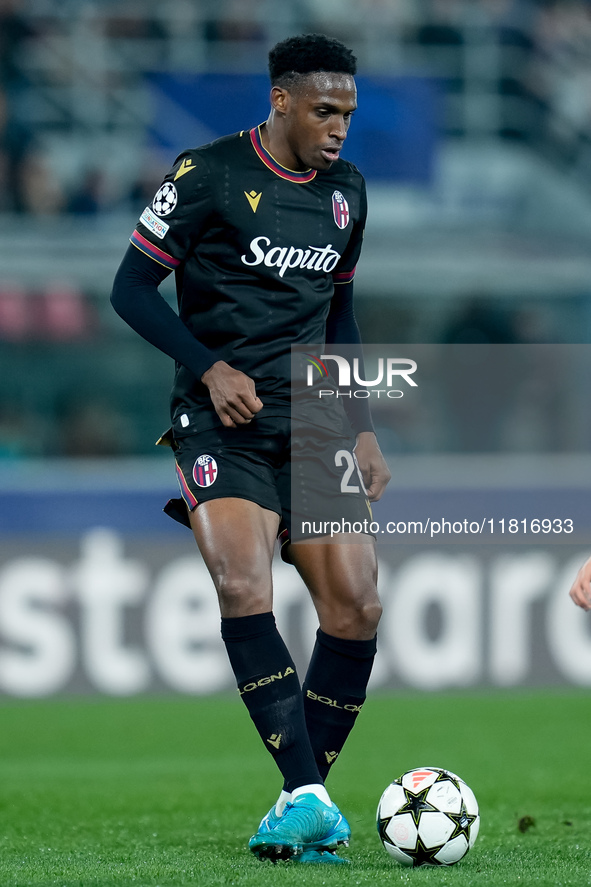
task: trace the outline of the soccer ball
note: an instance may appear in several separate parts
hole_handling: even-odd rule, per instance
[[[175,185],[171,182],[165,182],[159,189],[156,194],[153,201],[152,206],[153,211],[159,216],[165,216],[172,212],[176,206],[178,199],[177,191]]]
[[[480,820],[477,801],[473,792],[460,777],[446,770],[434,767],[424,767],[408,771],[389,785],[384,792],[378,804],[377,817],[378,832],[387,853],[404,866],[441,865],[451,865],[462,859],[473,845],[478,834]]]

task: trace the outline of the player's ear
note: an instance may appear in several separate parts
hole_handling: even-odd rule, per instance
[[[287,112],[290,102],[291,97],[288,90],[279,86],[273,86],[271,90],[270,99],[271,105],[274,110],[279,113],[284,114]]]

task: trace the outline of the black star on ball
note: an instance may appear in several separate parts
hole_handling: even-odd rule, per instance
[[[416,847],[412,853],[413,863],[414,867],[426,865],[436,866],[440,865],[439,861],[436,858],[436,854],[441,850],[441,846],[436,846],[432,848],[426,848],[419,836]]]
[[[463,834],[468,842],[470,837],[470,828],[475,821],[477,817],[473,815],[468,814],[464,801],[462,800],[461,810],[458,814],[448,813],[446,814],[451,821],[455,824],[455,828],[449,839],[450,840],[461,834]]]
[[[426,797],[430,789],[430,785],[429,787],[420,792],[415,794],[407,789],[404,789],[406,799],[406,803],[401,806],[396,814],[410,813],[413,817],[414,823],[418,826],[420,817],[423,811],[427,811],[438,812],[438,808],[426,801]]]

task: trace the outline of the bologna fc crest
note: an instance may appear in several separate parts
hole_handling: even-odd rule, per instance
[[[214,458],[209,455],[205,454],[199,456],[194,464],[193,473],[193,479],[198,486],[203,488],[208,487],[214,483],[216,479],[218,471],[217,464]]]
[[[340,191],[334,190],[332,197],[332,203],[334,220],[339,229],[345,229],[347,226],[350,218],[348,203]]]

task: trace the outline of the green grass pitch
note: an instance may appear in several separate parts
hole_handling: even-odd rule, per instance
[[[351,822],[350,867],[306,867],[257,861],[247,850],[247,840],[279,791],[280,781],[239,700],[232,697],[200,699],[158,698],[123,700],[96,698],[36,702],[4,701],[0,707],[0,886],[109,887],[113,885],[230,885],[268,887],[299,885],[492,885],[591,885],[591,781],[589,777],[591,702],[586,692],[540,692],[371,696],[327,786]],[[403,869],[390,860],[378,841],[374,820],[377,801],[386,785],[408,768],[426,765],[442,766],[460,774],[473,788],[481,805],[481,835],[467,858],[452,868]],[[522,833],[518,823],[528,816],[535,823]]]

